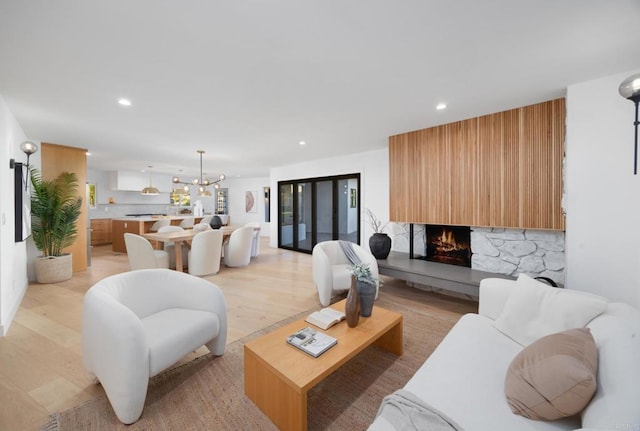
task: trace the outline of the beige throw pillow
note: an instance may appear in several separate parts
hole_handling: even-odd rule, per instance
[[[505,394],[509,405],[513,413],[535,420],[553,420],[577,414],[585,408],[595,393],[598,357],[595,341],[588,328],[578,328],[543,337],[522,350],[513,360],[508,369],[505,381]]]

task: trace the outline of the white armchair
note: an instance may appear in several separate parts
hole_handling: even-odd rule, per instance
[[[194,236],[191,247],[188,253],[188,270],[190,274],[199,276],[219,273],[222,250],[223,236],[223,232],[219,230],[213,230],[209,229]]]
[[[318,292],[320,303],[324,306],[328,306],[332,296],[339,292],[348,290],[351,285],[351,273],[349,269],[351,264],[340,247],[339,241],[325,241],[315,245],[312,252],[312,264],[313,280]],[[368,264],[372,274],[376,278],[378,278],[378,268],[377,261],[373,255],[362,247],[354,243],[352,245],[354,251],[362,263]],[[376,286],[376,300],[378,295],[378,286]]]
[[[137,421],[143,410],[149,379],[174,364],[186,354],[204,345],[216,356],[222,355],[225,351],[227,332],[227,307],[222,291],[213,283],[187,274],[166,269],[151,269],[118,274],[103,279],[88,290],[84,298],[82,318],[82,349],[84,366],[90,376],[101,383],[119,420],[127,425]]]
[[[133,270],[157,268],[169,268],[169,256],[167,252],[163,250],[154,250],[150,242],[145,237],[130,233],[125,233],[124,236],[128,259],[130,264],[130,269]]]
[[[224,247],[224,262],[227,267],[237,267],[249,265],[251,257],[251,249],[253,238],[253,227],[244,227],[234,230]]]

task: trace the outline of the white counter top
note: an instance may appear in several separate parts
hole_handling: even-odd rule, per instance
[[[121,221],[133,221],[148,222],[153,221],[153,222],[157,221],[161,219],[180,220],[193,217],[195,217],[191,215],[182,215],[178,216],[128,216],[112,218],[112,220]],[[201,218],[203,217],[198,217]]]

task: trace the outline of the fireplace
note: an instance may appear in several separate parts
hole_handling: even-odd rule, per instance
[[[423,255],[412,256],[412,258],[467,267],[471,267],[471,258],[472,254],[471,250],[470,227],[466,226],[425,225]]]

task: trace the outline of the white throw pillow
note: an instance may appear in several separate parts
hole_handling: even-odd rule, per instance
[[[570,329],[585,327],[588,322],[606,310],[608,302],[603,298],[592,294],[559,288],[555,288],[535,280],[521,273],[514,289],[509,296],[501,314],[496,320],[494,324],[496,328],[520,344],[526,346],[544,336]]]

